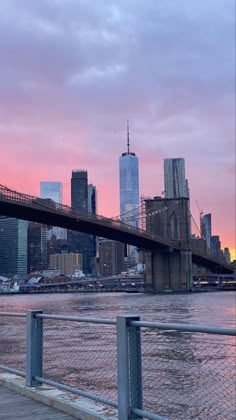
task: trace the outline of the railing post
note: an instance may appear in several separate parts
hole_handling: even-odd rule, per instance
[[[42,377],[43,371],[43,318],[36,318],[36,314],[42,313],[42,311],[27,311],[27,342],[26,365],[26,386],[37,386],[42,384],[35,380],[35,376],[39,376]]]
[[[118,393],[118,416],[119,420],[126,420],[134,418],[130,410],[131,407],[142,409],[142,378],[141,355],[141,343],[140,328],[129,326],[129,321],[140,321],[140,316],[117,316],[117,371]]]

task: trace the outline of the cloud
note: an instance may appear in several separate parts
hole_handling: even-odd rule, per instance
[[[131,147],[140,158],[140,189],[142,193],[157,195],[163,190],[163,157],[180,157],[186,158],[186,169],[194,204],[195,196],[201,201],[201,206],[213,212],[215,228],[229,242],[228,246],[235,247],[232,230],[234,202],[235,129],[235,0],[207,0],[203,2],[196,0],[167,0],[163,2],[134,0],[107,1],[43,0],[36,2],[21,0],[20,7],[18,0],[2,0],[0,4],[0,137],[2,164],[0,170],[2,182],[26,192],[37,194],[41,178],[64,181],[65,197],[69,203],[70,174],[72,169],[82,167],[88,170],[90,181],[98,185],[99,203],[99,212],[112,215],[118,213],[118,159],[126,144],[126,119],[130,120]],[[114,202],[108,202],[107,197],[113,189]],[[34,173],[32,178],[26,173]]]

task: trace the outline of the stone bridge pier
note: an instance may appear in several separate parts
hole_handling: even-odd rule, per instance
[[[146,290],[152,290],[160,292],[170,290],[170,291],[187,292],[192,290],[192,254],[191,250],[183,250],[179,251],[172,249],[164,251],[159,250],[147,251],[145,253],[145,263],[146,267],[145,272],[145,286]]]

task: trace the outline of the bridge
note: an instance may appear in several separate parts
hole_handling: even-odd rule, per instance
[[[212,256],[203,254],[197,250],[191,249],[188,241],[180,241],[164,239],[157,235],[129,225],[120,220],[105,217],[89,213],[81,213],[68,206],[56,203],[52,200],[48,199],[43,199],[16,191],[12,190],[6,186],[0,185],[0,215],[36,222],[51,226],[56,226],[79,232],[85,233],[110,239],[135,246],[140,249],[145,250],[146,254],[146,286],[158,290],[168,289],[177,290],[190,290],[192,281],[192,263],[198,264],[219,273],[233,273],[232,267],[221,259],[218,259]]]

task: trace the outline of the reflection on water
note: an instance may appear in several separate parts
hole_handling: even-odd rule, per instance
[[[164,332],[146,328],[142,330],[143,378],[143,393],[144,409],[154,411],[171,419],[234,419],[235,381],[235,341],[233,337],[175,332]],[[187,323],[235,328],[235,292],[215,292],[184,295],[101,294],[64,294],[0,296],[0,311],[24,312],[30,309],[40,309],[47,313],[54,313],[109,318],[113,318],[121,314],[128,314],[140,315],[142,319],[164,322]],[[50,320],[44,320],[44,375],[48,378],[66,383],[111,399],[117,399],[116,374],[116,339],[114,326],[108,326]],[[0,364],[7,364],[18,369],[25,369],[25,332],[24,319],[0,317]]]
[[[120,314],[139,314],[144,320],[152,320],[160,322],[170,322],[193,323],[204,325],[216,326],[233,327],[236,325],[235,311],[235,298],[236,294],[233,292],[208,292],[208,293],[164,295],[113,293],[95,294],[96,293],[82,294],[77,293],[65,294],[5,295],[0,295],[0,311],[14,311],[18,312],[25,311],[32,309],[39,309],[45,312],[50,313],[70,314],[71,315],[113,318]]]

